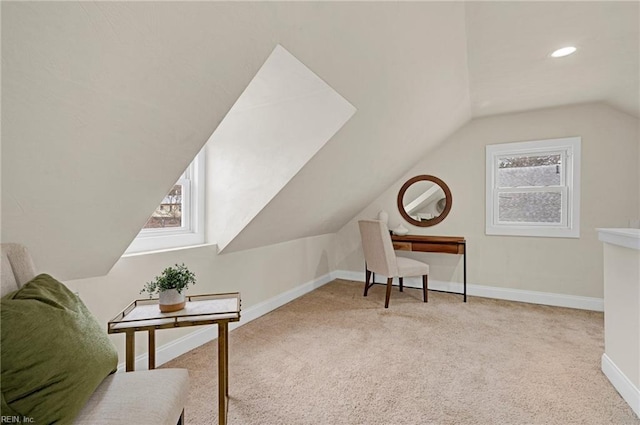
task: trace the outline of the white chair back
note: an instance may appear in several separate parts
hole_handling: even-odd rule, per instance
[[[369,271],[388,277],[394,277],[398,275],[397,261],[389,231],[385,223],[379,220],[358,220],[360,230],[366,266]]]

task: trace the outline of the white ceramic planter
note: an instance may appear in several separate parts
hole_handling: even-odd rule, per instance
[[[403,236],[408,234],[409,230],[401,224],[399,226],[394,229],[393,230],[394,235]]]
[[[161,312],[172,312],[180,310],[185,307],[185,298],[184,293],[180,293],[175,289],[168,290],[162,291],[159,294],[159,304]]]

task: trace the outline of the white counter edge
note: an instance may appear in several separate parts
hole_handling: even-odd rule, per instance
[[[632,249],[640,250],[640,229],[632,228],[598,228],[599,239],[600,241],[616,245]]]

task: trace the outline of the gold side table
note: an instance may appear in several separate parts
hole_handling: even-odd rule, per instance
[[[148,331],[148,345],[149,369],[155,369],[155,330],[181,327],[218,324],[218,355],[219,425],[226,425],[228,401],[228,323],[240,321],[241,301],[239,293],[224,293],[187,296],[185,308],[179,311],[168,313],[161,313],[158,306],[158,299],[147,299],[135,300],[107,324],[109,334],[126,333],[126,372],[133,371],[135,359],[135,331]]]

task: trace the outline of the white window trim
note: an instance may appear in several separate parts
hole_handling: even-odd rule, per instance
[[[204,222],[205,214],[205,155],[203,149],[194,159],[181,178],[176,184],[183,184],[183,226],[178,228],[156,229],[142,229],[124,254],[129,254],[156,251],[205,244]]]
[[[580,179],[581,137],[575,137],[564,138],[499,144],[486,146],[486,221],[485,231],[488,235],[580,238]],[[563,173],[560,186],[545,187],[543,191],[538,187],[527,188],[498,188],[496,176],[497,162],[499,158],[505,156],[546,154],[561,153],[563,157]],[[502,222],[498,221],[498,194],[512,191],[516,192],[539,191],[550,192],[557,191],[563,194],[563,200],[561,223],[524,223]]]

